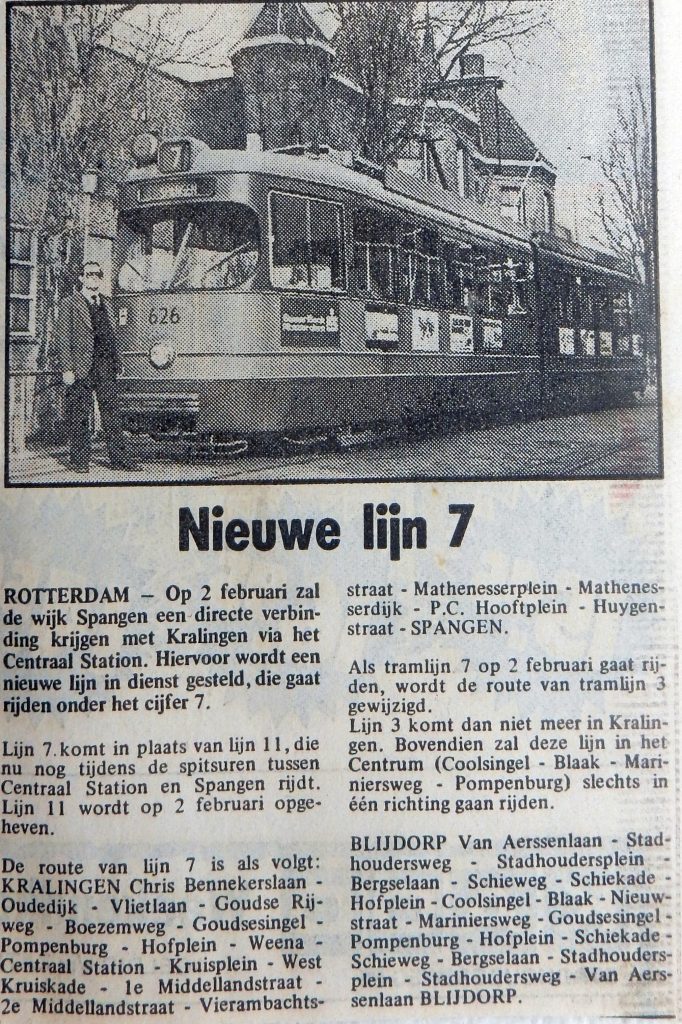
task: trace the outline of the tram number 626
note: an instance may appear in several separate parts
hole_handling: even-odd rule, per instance
[[[149,313],[149,324],[152,326],[161,326],[169,324],[177,324],[181,321],[180,313],[177,307],[152,307]]]

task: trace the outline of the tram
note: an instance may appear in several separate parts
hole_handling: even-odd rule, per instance
[[[411,429],[425,422],[465,426],[502,410],[510,419],[627,400],[645,387],[645,364],[635,316],[635,284],[615,259],[494,215],[479,205],[393,169],[375,175],[332,152],[213,150],[191,138],[163,142],[147,136],[135,141],[136,166],[121,186],[114,292],[119,347],[124,369],[119,384],[125,428],[132,433],[186,439],[219,449],[245,451],[260,439],[352,441],[377,428]]]

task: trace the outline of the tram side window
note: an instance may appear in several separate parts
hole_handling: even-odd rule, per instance
[[[307,202],[303,197],[273,195],[271,202],[273,247],[272,254],[273,284],[280,286],[309,287],[309,274],[306,231],[307,215]]]
[[[391,300],[397,298],[397,282],[399,259],[399,251],[396,241],[398,225],[394,219],[372,210],[362,210],[357,213],[354,222],[355,264],[357,286],[359,290],[380,299]]]
[[[581,296],[581,322],[582,326],[589,329],[593,329],[595,325],[595,304],[593,292],[588,287],[584,287]]]
[[[559,281],[557,289],[557,314],[559,322],[564,326],[573,326],[578,318],[578,297],[576,287],[575,279],[572,275],[567,274]]]
[[[596,355],[596,306],[594,293],[591,286],[581,282],[580,295],[580,335],[583,355],[592,356]]]
[[[487,255],[485,264],[480,263],[479,278],[482,286],[480,290],[481,309],[492,317],[499,319],[511,314],[522,314],[528,312],[529,294],[529,265],[523,261],[515,261],[513,257],[502,252]]]
[[[465,245],[461,246],[451,242],[446,242],[444,248],[446,303],[449,308],[464,311],[472,308],[473,302],[474,273],[471,246]]]
[[[622,354],[630,354],[632,349],[632,298],[629,289],[613,294],[613,318],[618,352]]]
[[[612,327],[613,323],[612,316],[611,300],[608,288],[604,285],[599,285],[595,290],[595,298],[598,318],[599,334],[599,354],[603,356],[611,356],[613,353],[613,336]]]
[[[407,224],[402,227],[401,247],[403,251],[403,288],[405,301],[418,306],[439,304],[442,297],[442,266],[438,251],[438,233],[430,228]]]
[[[599,316],[599,321],[600,329],[605,330],[610,330],[612,326],[612,314],[610,298],[607,286],[598,286],[596,290],[596,299]]]
[[[271,270],[272,282],[276,287],[318,291],[336,291],[345,288],[345,267],[343,210],[339,205],[300,196],[271,193],[271,219],[272,229]]]
[[[508,277],[504,273],[505,269],[501,253],[498,258],[493,258],[486,268],[487,286],[486,304],[487,310],[494,318],[501,318],[506,314],[511,303],[511,290]]]
[[[577,282],[574,275],[560,272],[554,280],[556,307],[556,315],[558,339],[558,353],[562,356],[577,356],[581,350],[576,346],[576,339],[575,330],[580,317]],[[586,353],[589,348],[590,341],[585,334],[583,338],[583,349]]]
[[[505,272],[508,278],[511,295],[511,299],[508,309],[508,313],[525,313],[529,311],[531,301],[530,290],[530,281],[532,273],[532,266],[526,261],[515,262],[511,257],[507,261]]]
[[[489,291],[491,280],[491,264],[495,262],[495,257],[488,251],[474,249],[473,254],[474,283],[473,294],[473,308],[477,312],[486,316],[490,311],[490,295]]]
[[[310,200],[310,211],[311,283],[316,290],[337,290],[345,288],[345,280],[344,231],[342,206],[321,201]]]

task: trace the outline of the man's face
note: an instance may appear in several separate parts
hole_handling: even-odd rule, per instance
[[[103,274],[101,268],[96,264],[86,264],[83,271],[82,278],[82,283],[83,291],[92,296],[98,295],[101,287]]]

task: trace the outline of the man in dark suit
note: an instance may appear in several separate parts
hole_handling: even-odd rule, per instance
[[[100,263],[88,260],[83,266],[80,278],[81,290],[65,298],[60,305],[56,331],[58,363],[67,389],[67,412],[69,420],[71,466],[78,473],[88,473],[91,446],[90,419],[93,406],[93,393],[97,397],[106,443],[112,467],[130,470],[138,468],[127,453],[116,389],[116,377],[122,367],[116,346],[112,303],[100,294],[103,273]]]

